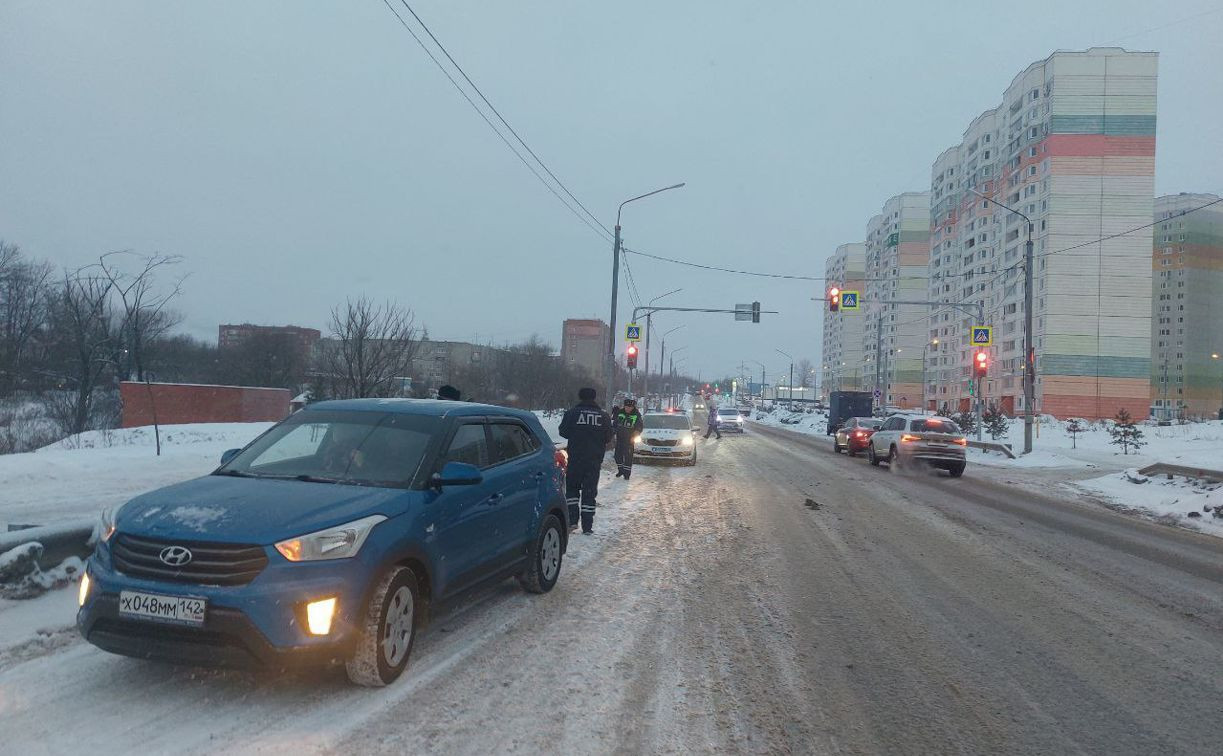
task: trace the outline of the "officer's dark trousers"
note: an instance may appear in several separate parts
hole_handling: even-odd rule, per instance
[[[583,531],[591,531],[596,507],[601,459],[577,461],[570,460],[566,475],[566,500],[569,513],[570,525],[580,522]]]

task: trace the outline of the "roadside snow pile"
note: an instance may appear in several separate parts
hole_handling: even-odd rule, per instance
[[[1144,446],[1125,455],[1120,446],[1115,444],[1109,430],[1113,421],[1077,421],[1081,430],[1070,432],[1071,421],[1060,421],[1050,416],[1041,416],[1034,430],[1034,453],[1011,460],[1000,454],[970,450],[970,461],[988,465],[1015,467],[1097,467],[1117,469],[1122,466],[1143,466],[1156,462],[1218,468],[1223,464],[1223,422],[1217,421],[1165,426],[1139,424]],[[1009,443],[1017,455],[1022,450],[1024,429],[1022,417],[1008,422],[1008,432],[998,439],[998,443]],[[987,432],[983,437],[986,441],[992,440]]]
[[[1164,476],[1150,477],[1143,475],[1135,468],[1073,484],[1086,491],[1102,495],[1119,507],[1138,510],[1149,514],[1161,523],[1178,525],[1223,537],[1223,482],[1179,477],[1168,479]]]
[[[806,434],[822,436],[826,435],[827,423],[827,415],[819,411],[808,412],[802,411],[792,411],[778,408],[769,413],[759,410],[753,412],[752,419],[764,425],[779,427]]]
[[[9,550],[0,555],[0,598],[13,599],[23,599],[32,598],[54,588],[60,587],[74,580],[84,567],[82,560],[77,557],[70,557],[54,568],[45,572],[40,569],[38,562],[43,553],[43,545],[37,542],[30,542]]]
[[[105,507],[121,504],[136,494],[206,474],[217,466],[222,451],[243,446],[269,427],[271,423],[230,423],[162,426],[161,430],[162,454],[156,457],[152,427],[86,432],[32,452],[0,456],[0,532],[6,523],[44,525],[95,517]]]

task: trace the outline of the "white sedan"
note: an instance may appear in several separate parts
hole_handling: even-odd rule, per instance
[[[688,415],[677,412],[648,412],[643,417],[643,431],[635,438],[634,455],[635,461],[653,460],[663,460],[680,461],[689,466],[695,465],[697,456],[694,430]]]

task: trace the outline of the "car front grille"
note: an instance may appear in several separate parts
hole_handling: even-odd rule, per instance
[[[648,444],[654,446],[676,446],[680,443],[678,439],[661,439],[645,438],[644,441]]]
[[[172,582],[227,586],[244,585],[250,583],[266,566],[269,560],[261,546],[162,540],[118,533],[113,537],[111,555],[116,568],[122,573],[134,577]],[[166,547],[184,547],[192,553],[191,562],[181,566],[166,565],[159,557]]]

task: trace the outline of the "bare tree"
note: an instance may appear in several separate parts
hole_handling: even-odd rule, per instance
[[[133,273],[126,273],[117,265],[117,256],[132,254],[124,252],[102,255],[97,266],[102,276],[109,282],[112,296],[117,299],[119,323],[113,358],[122,379],[144,381],[149,346],[164,336],[182,320],[180,315],[168,309],[169,303],[181,293],[182,277],[163,287],[157,277],[164,269],[182,262],[180,256],[156,254],[145,256],[133,256],[140,261],[140,268]]]
[[[54,268],[48,263],[38,263],[25,260],[18,246],[0,241],[0,395],[8,395],[28,377],[27,365],[31,343],[40,330],[45,327],[49,313],[49,282]]]
[[[814,386],[816,376],[814,371],[814,367],[809,359],[803,358],[795,366],[795,370],[798,374],[800,381],[800,387],[805,388]]]
[[[66,434],[79,433],[91,427],[96,392],[107,369],[114,366],[111,356],[117,337],[116,319],[111,303],[112,283],[108,277],[98,272],[96,266],[65,272],[62,286],[56,294],[52,307],[51,325],[57,362],[64,369],[59,377],[69,391],[65,405],[60,408],[60,420]]]
[[[413,357],[419,345],[413,312],[392,302],[377,306],[369,298],[362,297],[332,309],[330,325],[331,339],[322,345],[322,371],[330,389],[330,395],[340,398],[386,397],[399,393],[396,379],[409,377]]]

